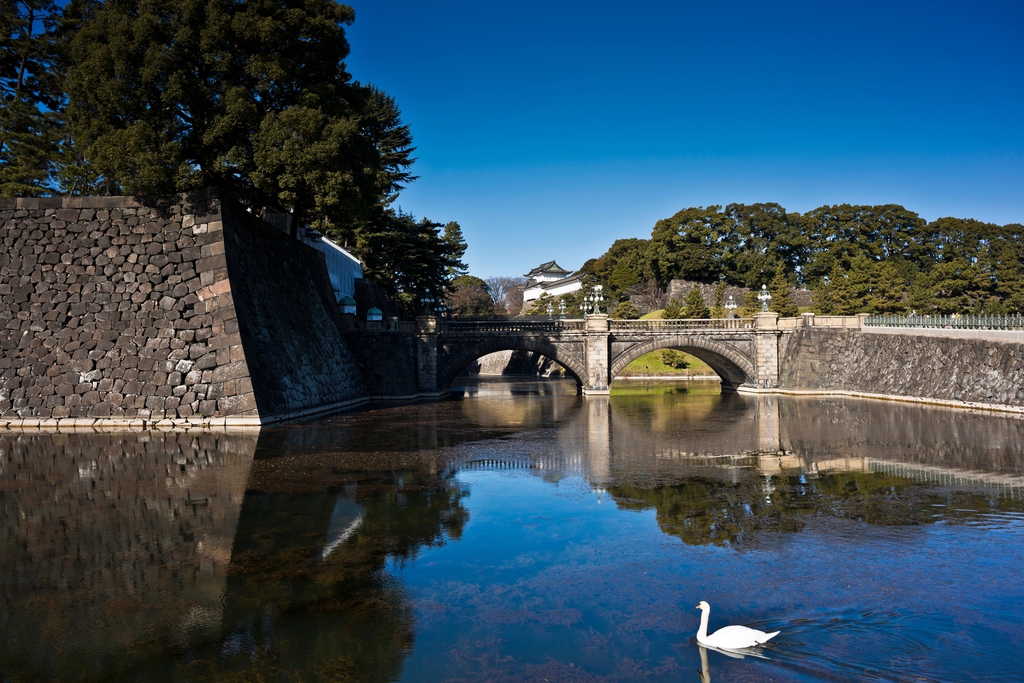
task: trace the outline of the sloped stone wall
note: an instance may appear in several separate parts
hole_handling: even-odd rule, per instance
[[[1024,344],[988,340],[922,336],[912,334],[866,334],[856,330],[810,327],[780,338],[780,387],[784,389],[813,389],[838,390],[984,404],[1024,406]]]
[[[248,397],[239,397],[232,409],[244,411],[255,407],[263,419],[321,409],[357,400],[365,396],[363,385],[342,330],[341,317],[322,253],[255,218],[232,203],[225,202],[223,208],[224,228],[223,241],[241,342],[244,349],[246,367],[232,365],[231,375],[238,375],[238,383],[246,371],[253,387],[254,406],[244,402]]]
[[[57,420],[98,426],[143,425],[169,420],[179,425],[252,424],[359,400],[364,393],[341,332],[322,255],[228,205],[225,215],[216,190],[147,201],[125,197],[0,199],[0,423],[22,426],[56,426]]]

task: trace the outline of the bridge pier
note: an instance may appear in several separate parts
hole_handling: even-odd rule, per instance
[[[608,316],[603,314],[587,315],[585,329],[586,334],[585,355],[587,374],[587,383],[582,389],[584,395],[605,395],[610,394],[610,330]]]
[[[438,357],[439,339],[438,318],[431,316],[417,316],[416,353],[417,385],[419,392],[434,393],[439,391],[438,382]]]
[[[774,312],[763,312],[754,314],[755,343],[756,388],[772,388],[778,386],[779,378],[779,314]]]

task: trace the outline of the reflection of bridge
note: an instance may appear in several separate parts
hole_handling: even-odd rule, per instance
[[[928,485],[984,491],[1018,500],[1024,499],[1024,477],[1014,471],[985,470],[986,461],[945,463],[941,453],[933,453],[934,462],[910,462],[903,459],[907,455],[896,451],[889,460],[864,453],[877,450],[877,443],[823,449],[811,442],[803,445],[798,435],[803,426],[781,419],[779,399],[767,394],[753,399],[741,397],[746,409],[734,421],[722,420],[710,440],[701,440],[691,433],[682,441],[669,434],[661,434],[649,424],[632,425],[627,417],[614,408],[615,398],[600,397],[588,401],[563,427],[559,447],[545,453],[507,457],[491,455],[461,463],[462,469],[527,470],[538,476],[579,476],[598,489],[628,482],[634,472],[672,479],[701,469],[748,470],[770,477],[798,473],[814,480],[827,474],[849,472],[882,473]],[[919,446],[926,451],[934,450],[927,442]],[[885,443],[889,436],[879,433],[880,443]],[[921,410],[910,408],[905,418]],[[928,413],[921,413],[918,419],[929,419]],[[1013,422],[1001,426],[1013,430]]]
[[[433,318],[419,319],[417,362],[420,387],[444,390],[462,369],[484,355],[502,350],[521,350],[543,354],[558,363],[575,378],[586,394],[608,393],[610,381],[632,361],[649,352],[665,348],[684,350],[705,362],[720,376],[725,388],[775,386],[778,380],[778,341],[781,333],[776,313],[761,313],[751,319],[615,321],[604,315],[592,315],[583,320],[522,321],[439,321]]]

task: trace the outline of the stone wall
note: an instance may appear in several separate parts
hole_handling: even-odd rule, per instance
[[[1024,406],[1024,344],[989,340],[934,337],[913,334],[910,330],[905,334],[867,334],[854,329],[799,328],[794,334],[783,335],[780,340],[780,387],[784,389],[840,390],[876,394],[995,405]]]
[[[359,368],[365,386],[371,398],[390,398],[399,399],[416,397],[419,392],[417,385],[415,337],[398,331],[380,331],[361,329],[350,329],[345,332],[353,353],[355,366]]]
[[[243,366],[236,374],[234,386],[226,388],[222,368],[243,360],[240,343],[225,335],[235,318],[223,253],[217,254],[221,223],[216,201],[205,195],[149,206],[128,197],[0,200],[0,322],[3,326],[0,366],[0,418],[136,418],[150,420],[233,414],[231,402],[252,392]]]
[[[245,357],[223,374],[226,383],[230,374],[241,378],[247,369],[253,390],[251,404],[247,396],[224,400],[229,411],[238,412],[256,409],[263,420],[347,403],[365,396],[363,385],[341,328],[341,315],[334,296],[323,254],[255,218],[232,203],[225,202],[222,209],[224,220],[223,242],[234,304],[238,321],[237,338],[232,331],[232,344],[240,338]]]
[[[216,191],[147,201],[124,197],[0,199],[0,423],[55,426],[60,419],[103,426],[171,421],[181,425],[247,424],[357,400],[364,394],[340,331],[327,278],[319,252],[259,224],[242,211],[228,208],[226,223]]]

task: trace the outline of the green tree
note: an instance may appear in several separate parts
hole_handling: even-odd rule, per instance
[[[770,310],[776,312],[782,317],[795,317],[798,313],[798,308],[794,302],[790,293],[790,285],[780,264],[777,268],[774,276],[768,286],[772,298],[770,302]]]
[[[537,299],[525,306],[524,315],[531,316],[539,316],[558,315],[559,311],[557,305],[557,300],[551,295],[547,293],[542,293]],[[549,303],[551,306],[551,311],[549,315],[548,307]]]
[[[851,272],[854,257],[863,256],[874,261],[897,257],[916,261],[924,258],[924,221],[916,214],[899,205],[861,206],[845,204],[819,207],[803,216],[803,231],[809,245],[805,278],[814,279],[827,275],[837,263],[845,272]]]
[[[875,262],[866,256],[859,254],[850,259],[850,267],[836,283],[838,285],[836,291],[838,295],[837,300],[841,314],[848,315],[869,312],[871,304],[872,294],[875,284]]]
[[[979,313],[987,297],[979,284],[980,274],[976,265],[968,263],[964,258],[956,258],[951,261],[938,263],[928,273],[935,310],[941,314],[964,313]]]
[[[684,317],[684,305],[673,297],[664,307],[662,311],[662,319],[678,319]]]
[[[724,306],[725,301],[724,300],[726,288],[726,282],[724,279],[720,279],[715,288],[713,303],[711,310],[711,317],[716,319],[725,318],[726,316],[726,310]]]
[[[914,314],[923,316],[932,314],[936,312],[935,299],[931,281],[928,275],[923,272],[919,272],[911,282],[907,294],[907,306]]]
[[[1024,226],[1010,224],[1003,227],[999,235],[992,240],[988,246],[989,254],[988,261],[993,292],[999,299],[1003,314],[1017,314],[1024,313],[1024,242]]]
[[[9,0],[0,5],[0,154],[0,196],[10,197],[46,194],[50,191],[50,177],[58,150],[58,110],[61,102],[60,73],[58,61],[57,38],[61,26],[60,13],[55,2],[48,0]]]
[[[780,264],[790,273],[797,272],[806,261],[807,239],[801,232],[800,214],[788,214],[784,208],[774,203],[751,205],[733,204],[726,206],[725,213],[734,220],[735,228],[726,238],[729,245],[725,258],[729,280],[750,287],[757,287],[768,282]]]
[[[312,223],[331,236],[346,236],[372,222],[409,178],[411,135],[401,123],[395,102],[375,88],[354,82],[343,63],[350,52],[344,29],[354,18],[353,9],[330,0],[237,2],[233,0],[124,0],[90,5],[83,25],[68,45],[67,114],[75,144],[108,190],[136,194],[160,194],[216,185],[257,208],[276,206],[292,212],[295,224]]]
[[[677,369],[686,369],[690,364],[687,354],[674,349],[667,349],[661,352],[661,358],[663,363],[668,366]]]
[[[634,304],[628,299],[627,300],[620,302],[614,309],[610,316],[611,318],[615,319],[628,320],[639,319],[641,314]]]
[[[700,282],[714,282],[725,270],[726,252],[729,246],[728,237],[735,229],[735,219],[721,211],[721,205],[705,207],[693,207],[679,211],[670,218],[659,220],[654,227],[651,240],[658,281],[666,285],[673,277]]]
[[[868,301],[866,311],[875,314],[892,314],[906,312],[906,307],[903,298],[905,288],[904,283],[895,265],[889,261],[879,263],[874,265],[874,283]]]
[[[692,286],[685,300],[685,306],[683,311],[681,317],[689,319],[706,319],[710,318],[710,310],[705,303],[699,287]]]
[[[761,303],[758,297],[760,293],[760,290],[754,289],[748,289],[745,293],[743,302],[744,314],[749,316],[761,311]]]
[[[416,220],[413,216],[388,210],[382,213],[359,234],[358,252],[363,256],[364,274],[382,286],[391,296],[404,302],[410,311],[421,310],[420,300],[426,297],[437,298],[457,273],[464,272],[465,266],[458,258],[465,249],[465,242],[455,244],[461,233],[454,222],[446,225],[443,232],[441,224],[426,219]]]
[[[815,313],[819,315],[838,315],[839,309],[835,289],[835,285],[832,280],[831,276],[826,276],[821,279],[816,287],[812,291],[812,301]],[[834,274],[839,269],[833,269]]]

